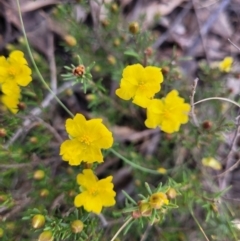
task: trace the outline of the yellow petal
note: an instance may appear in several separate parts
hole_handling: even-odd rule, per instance
[[[146,76],[147,76],[149,84],[150,83],[157,83],[159,84],[163,82],[163,76],[160,68],[152,66],[147,66],[145,69]]]
[[[13,60],[19,63],[19,64],[26,65],[27,65],[27,61],[26,60],[24,57],[24,53],[18,50],[14,50],[16,51],[11,52],[11,54],[10,54],[8,59],[9,61],[13,61]]]
[[[2,96],[1,97],[1,101],[12,113],[16,114],[18,111],[18,105],[19,101],[18,98],[14,98],[11,96],[4,95]]]
[[[67,140],[63,142],[60,147],[60,155],[62,155],[62,159],[69,162],[69,165],[76,166],[76,165],[80,165],[83,160],[84,156],[83,155],[83,148],[81,148],[81,146],[78,141],[74,140]]]
[[[125,81],[121,83],[121,87],[115,91],[116,95],[122,99],[127,100],[131,99],[135,94],[138,87],[137,86],[127,82],[128,81]]]
[[[150,99],[142,95],[136,95],[133,100],[133,103],[143,108],[147,108],[148,105],[150,101]]]
[[[98,180],[97,177],[96,177],[91,169],[85,169],[84,168],[83,173],[78,174],[77,177],[77,183],[82,186],[86,188],[86,187],[90,187],[96,184],[97,180]]]

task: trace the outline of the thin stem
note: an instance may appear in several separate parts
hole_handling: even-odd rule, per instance
[[[234,47],[240,51],[240,48],[229,39],[228,40]]]
[[[194,220],[198,226],[203,235],[207,241],[209,241],[209,240],[203,229],[198,221],[195,216],[191,208],[190,207],[190,212]]]
[[[56,100],[68,114],[72,117],[74,117],[73,113],[66,107],[56,95],[55,92],[51,90],[51,89],[46,82],[42,76],[37,66],[33,57],[32,52],[30,48],[26,33],[22,17],[21,12],[21,10],[19,0],[16,0],[17,3],[19,16],[23,33],[29,55],[36,72],[37,73],[39,78],[44,85],[47,89],[54,97]]]
[[[198,128],[199,124],[198,121],[194,112],[194,98],[196,91],[196,89],[198,82],[199,79],[197,77],[194,81],[194,83],[192,87],[192,93],[190,98],[191,104],[191,115],[194,123]]]
[[[159,175],[159,172],[154,170],[149,169],[138,165],[138,164],[132,162],[123,156],[118,152],[111,148],[110,150],[114,155],[118,157],[125,162],[134,168],[138,169],[145,172]]]
[[[220,97],[209,97],[211,98],[206,98],[196,102],[193,104],[194,106],[200,103],[210,100],[221,100],[232,103],[233,104],[239,107],[240,109],[240,104],[239,104],[236,102],[232,100],[226,98]]]
[[[127,225],[133,218],[131,216],[120,228],[114,236],[110,241],[114,241],[119,234]]]

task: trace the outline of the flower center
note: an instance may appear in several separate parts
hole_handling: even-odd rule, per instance
[[[91,187],[93,188],[88,189],[89,194],[92,196],[97,196],[98,194],[99,193],[97,188],[95,187]]]
[[[166,108],[163,112],[163,114],[164,118],[169,119],[170,118],[170,114],[169,110],[166,110]]]
[[[11,66],[8,70],[8,73],[12,78],[16,76],[17,75],[17,71],[16,68],[12,67]]]
[[[89,137],[90,136],[84,135],[81,137],[80,138],[80,142],[84,144],[89,146],[90,144],[91,146],[91,141]]]
[[[141,91],[142,90],[146,89],[145,83],[142,81],[140,83],[139,81],[138,87]]]

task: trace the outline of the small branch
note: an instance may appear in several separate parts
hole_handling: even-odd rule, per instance
[[[190,212],[193,218],[200,230],[207,241],[210,241],[204,231],[200,224],[196,218],[191,208],[190,207]]]
[[[54,98],[55,100],[55,96],[50,93],[46,96],[46,97],[42,102],[40,106],[42,107],[37,107],[31,110],[30,115],[33,116],[37,116],[41,114],[43,109],[47,107]],[[6,149],[15,142],[24,131],[26,127],[30,125],[31,121],[32,120],[28,119],[24,121],[21,128],[19,128],[6,144],[3,147]],[[59,94],[66,90],[66,89],[71,87],[73,83],[71,82],[69,82],[63,85],[58,89],[57,94]]]
[[[221,177],[225,175],[226,174],[227,174],[232,171],[237,167],[240,162],[240,158],[238,161],[226,170],[220,174],[219,174],[214,177]]]
[[[63,142],[63,139],[62,138],[52,126],[40,118],[36,116],[33,117],[38,120],[46,129],[48,129],[51,134],[53,134],[53,135],[58,142],[61,143]]]
[[[24,200],[20,202],[19,200],[14,207],[10,212],[3,216],[2,220],[7,220],[9,219],[18,213],[23,209],[26,207],[30,207],[29,206],[31,202],[31,198],[25,198]]]
[[[229,39],[228,40],[236,49],[240,51],[240,48]]]

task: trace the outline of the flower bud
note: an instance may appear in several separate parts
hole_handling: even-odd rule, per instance
[[[110,24],[108,19],[105,19],[101,20],[101,23],[104,28],[107,28],[105,27],[109,26],[109,24]]]
[[[40,235],[38,239],[38,241],[53,241],[54,240],[52,232],[49,230],[45,230],[47,231],[43,231]]]
[[[71,189],[68,193],[68,196],[71,197],[75,197],[77,195],[76,191],[72,190]]]
[[[166,194],[162,192],[157,192],[159,193],[155,193],[151,195],[149,202],[152,208],[156,209],[160,209],[165,203],[167,205],[169,203],[169,199],[168,201]]]
[[[42,170],[36,170],[33,175],[33,178],[36,180],[42,180],[45,176],[45,172]]]
[[[65,92],[67,96],[72,96],[73,94],[73,90],[69,88],[68,89],[67,88]]]
[[[67,174],[71,175],[74,174],[74,169],[73,168],[69,166],[69,168],[68,166],[66,170]]]
[[[49,194],[49,190],[47,189],[42,189],[40,192],[40,196],[43,197],[43,198],[48,196]]]
[[[34,215],[32,219],[32,226],[34,229],[38,229],[43,227],[45,224],[45,217],[43,215],[39,214],[35,215]]]
[[[71,225],[71,229],[73,233],[80,233],[83,229],[84,225],[82,221],[80,220],[76,220],[72,222]]]
[[[119,9],[117,4],[115,3],[114,2],[111,6],[111,11],[114,13],[118,12],[118,8]]]
[[[151,216],[152,210],[152,209],[149,203],[147,202],[141,201],[138,206],[139,206],[139,210],[141,215],[142,216],[146,217]]]
[[[30,141],[32,144],[36,144],[38,142],[38,138],[36,137],[32,137],[31,136]]]
[[[16,50],[16,46],[15,46],[12,44],[6,44],[5,48],[10,52],[11,51],[12,51]]]
[[[217,213],[219,212],[218,207],[216,203],[212,203],[211,206],[212,210]]]
[[[120,45],[120,41],[117,37],[117,39],[115,39],[113,43],[115,47],[118,47]]]
[[[212,122],[207,120],[202,123],[202,128],[206,130],[207,130],[211,129],[212,125]]]
[[[24,45],[26,45],[26,41],[24,37],[22,36],[18,38],[18,42]]]
[[[101,67],[99,65],[95,65],[93,69],[93,71],[97,73],[101,71]]]
[[[5,202],[8,198],[8,196],[4,194],[0,194],[0,203],[1,203]]]
[[[171,199],[172,199],[176,198],[177,194],[176,190],[174,188],[170,188],[167,192],[168,193],[166,193],[168,198]]]
[[[108,55],[107,60],[109,64],[114,65],[116,64],[116,58],[114,56],[110,55]]]
[[[139,24],[137,22],[133,22],[129,24],[129,32],[133,34],[137,34],[139,31]]]
[[[142,216],[139,210],[136,210],[132,212],[132,217],[133,219],[137,219],[141,217]]]
[[[0,128],[0,137],[5,137],[7,133],[5,129],[4,128]]]
[[[151,47],[147,47],[149,48],[146,48],[144,52],[146,56],[151,56],[153,53],[153,49]]]
[[[120,38],[121,38],[121,40],[125,42],[126,40],[127,42],[127,35],[126,34],[122,34]]]
[[[72,70],[73,75],[77,77],[82,77],[85,73],[86,72],[85,67],[84,65],[80,65],[76,67]]]
[[[19,102],[18,105],[17,105],[19,110],[25,110],[26,108],[26,104],[23,102]]]
[[[142,185],[141,181],[138,179],[135,180],[135,185],[139,187]]]
[[[65,36],[64,37],[64,41],[65,41],[67,45],[71,47],[76,46],[77,42],[77,40],[75,39],[76,38],[71,35],[67,35]]]
[[[6,230],[11,231],[12,232],[16,227],[15,223],[13,222],[7,222],[6,225]]]
[[[165,75],[169,73],[170,69],[168,66],[164,66],[163,68],[162,66],[162,71],[163,75]]]

